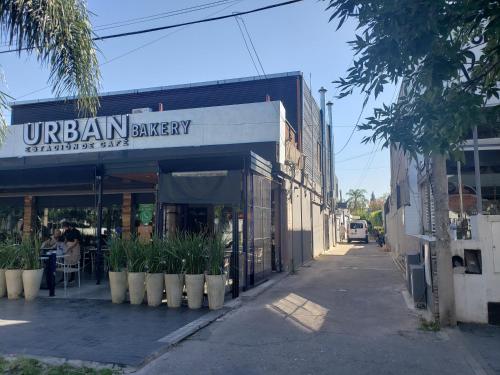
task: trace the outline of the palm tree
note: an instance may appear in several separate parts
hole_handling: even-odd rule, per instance
[[[365,189],[351,189],[346,193],[349,198],[347,202],[349,207],[352,212],[359,212],[365,209],[368,201],[365,195],[367,193]]]
[[[6,42],[19,56],[23,52],[34,54],[39,64],[50,67],[49,83],[55,96],[60,96],[64,94],[78,96],[77,105],[78,111],[83,114],[95,115],[99,104],[97,95],[100,83],[100,74],[95,44],[92,38],[93,34],[86,6],[83,0],[0,0],[0,32],[1,40]],[[7,101],[13,99],[5,93],[0,91],[0,108],[4,109],[8,107]],[[5,120],[0,113],[0,141],[5,137]]]

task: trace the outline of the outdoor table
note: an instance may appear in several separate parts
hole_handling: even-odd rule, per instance
[[[56,251],[52,250],[53,251],[49,251],[44,255],[40,256],[40,260],[45,261],[44,273],[45,272],[47,286],[49,290],[49,296],[55,296],[55,289],[56,281],[55,283],[56,261],[59,259],[64,259],[65,255],[61,254],[58,255]]]

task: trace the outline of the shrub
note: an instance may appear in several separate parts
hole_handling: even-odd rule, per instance
[[[128,272],[146,272],[146,258],[145,254],[146,250],[149,245],[135,238],[124,242],[126,255],[127,265]]]
[[[121,272],[126,268],[127,260],[125,252],[125,239],[116,236],[112,236],[108,242],[108,247],[109,251],[107,252],[106,257],[109,267],[110,272]]]
[[[146,264],[147,272],[152,273],[162,273],[164,268],[165,256],[165,251],[166,241],[163,240],[157,237],[154,237],[151,243],[145,247],[145,260]]]
[[[222,233],[217,233],[209,239],[208,238],[207,245],[208,255],[207,264],[207,268],[208,274],[213,275],[222,275],[224,272],[224,268],[225,250],[227,244],[223,237]]]

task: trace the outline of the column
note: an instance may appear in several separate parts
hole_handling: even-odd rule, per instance
[[[122,237],[128,239],[131,237],[133,221],[132,223],[132,193],[123,193],[122,204]]]
[[[27,236],[31,235],[34,229],[35,225],[36,210],[35,205],[35,197],[30,195],[24,197],[24,203],[23,226],[23,236]]]

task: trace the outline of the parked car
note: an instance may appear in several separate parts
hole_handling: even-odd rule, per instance
[[[368,243],[368,224],[366,220],[355,220],[350,222],[348,233],[348,243],[351,243],[353,241],[362,241],[366,243]]]

